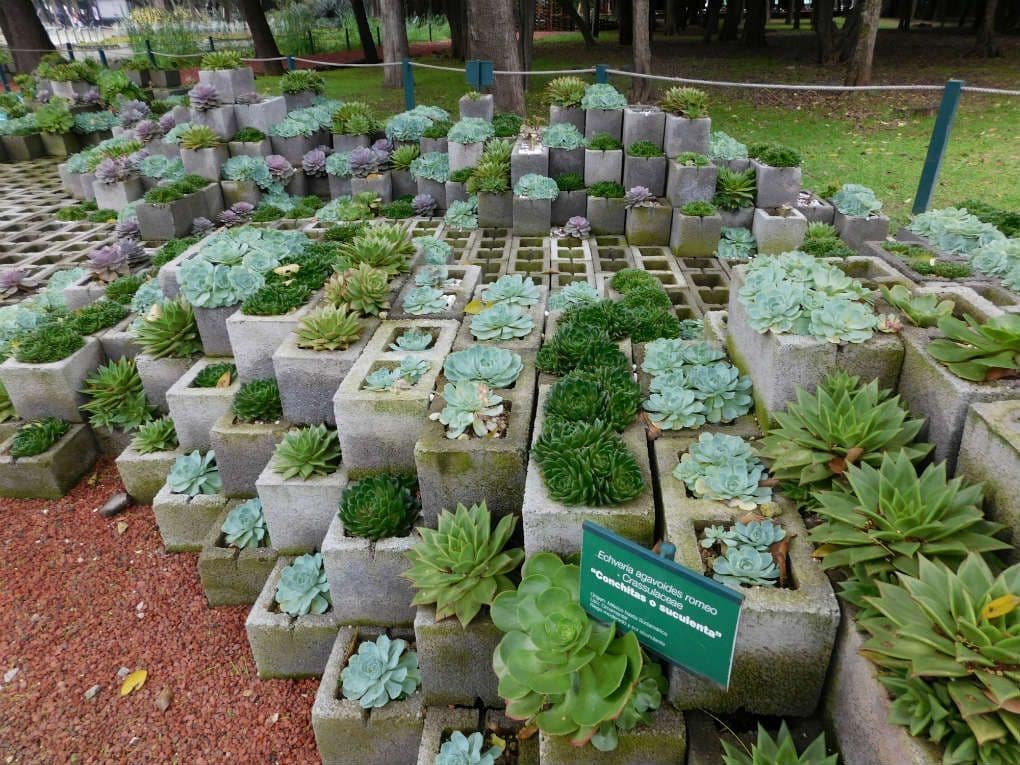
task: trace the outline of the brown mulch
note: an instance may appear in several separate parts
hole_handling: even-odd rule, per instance
[[[123,488],[111,459],[102,461],[93,477],[82,482],[69,496],[56,502],[0,499],[0,765],[111,765],[115,763],[211,765],[215,763],[302,765],[319,762],[309,719],[318,681],[259,681],[243,627],[248,607],[210,609],[206,604],[196,569],[197,554],[165,554],[150,506],[137,506],[114,518],[103,518],[98,511],[105,501]],[[143,688],[121,698],[120,668],[148,670],[148,679]],[[173,701],[165,712],[157,708],[157,700],[169,690]],[[84,696],[95,684],[102,687],[90,702]]]

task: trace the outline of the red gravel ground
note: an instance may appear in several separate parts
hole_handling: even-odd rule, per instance
[[[206,604],[196,569],[197,554],[165,554],[151,508],[138,506],[114,518],[105,519],[97,512],[106,500],[123,489],[111,459],[105,461],[66,498],[55,502],[0,499],[0,765],[114,765],[211,765],[215,763],[302,765],[319,763],[309,719],[318,681],[259,681],[244,630],[247,607],[210,609]],[[148,670],[145,686],[124,698],[120,696],[119,668]],[[164,688],[172,692],[172,703],[165,713],[156,704]],[[102,688],[92,701],[83,696],[95,684]]]

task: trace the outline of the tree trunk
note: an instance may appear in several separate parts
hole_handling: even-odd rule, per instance
[[[536,13],[535,0],[519,0],[518,7],[518,18],[517,29],[521,31],[519,36],[520,42],[522,71],[530,71],[532,64],[534,45],[535,17]],[[528,90],[528,78],[523,77],[523,87]]]
[[[722,3],[722,0],[709,0],[704,23],[704,31],[703,42],[710,43],[714,35],[718,34],[718,21]]]
[[[240,10],[246,21],[252,36],[256,58],[278,58],[280,53],[270,27],[260,0],[240,0]],[[275,76],[283,74],[284,69],[280,60],[262,62],[262,70],[264,74]]]
[[[1000,54],[994,37],[998,0],[987,0],[983,15],[977,30],[976,43],[973,53],[978,56],[987,57],[994,57]]]
[[[364,3],[364,0],[351,0],[352,11],[354,15],[363,52],[364,63],[379,63],[380,60],[369,23]]]
[[[863,0],[863,6],[859,14],[859,27],[857,31],[856,40],[848,65],[845,81],[845,85],[868,85],[871,81],[874,50],[880,18],[882,5],[882,0]]]
[[[725,17],[722,31],[719,36],[719,41],[729,41],[736,40],[743,13],[744,0],[729,0]]]
[[[814,0],[812,20],[818,46],[818,63],[822,65],[832,65],[837,59],[837,31],[833,19],[833,12],[834,4],[833,0]]]
[[[798,31],[801,27],[800,22],[803,9],[803,0],[793,0],[794,15],[793,22],[793,29]]]
[[[596,43],[586,17],[580,14],[572,0],[559,0],[559,4],[570,17],[574,25],[578,28],[582,35],[586,46],[591,47]]]
[[[744,28],[743,41],[748,47],[765,47],[767,43],[765,35],[767,21],[769,14],[769,0],[748,0],[748,13]]]
[[[900,0],[899,6],[898,27],[899,31],[910,31],[912,21],[915,8],[915,0]]]
[[[443,9],[449,24],[451,37],[451,55],[455,58],[463,60],[468,58],[466,35],[466,5],[464,0],[444,0]]]
[[[846,16],[843,27],[837,38],[839,42],[839,62],[848,63],[852,57],[856,48],[859,33],[861,29],[862,3],[870,0],[860,0],[849,11]]]
[[[56,50],[36,12],[31,0],[4,0],[0,5],[0,29],[9,46],[28,49],[39,49],[44,52],[11,50],[11,54],[15,70],[20,73],[31,73],[47,50]]]
[[[665,0],[665,8],[664,27],[663,34],[666,36],[676,36],[680,27],[679,17],[681,0]]]
[[[400,62],[409,57],[409,49],[403,0],[381,0],[381,8],[383,39],[383,53],[385,63],[391,63]],[[391,88],[402,88],[403,80],[402,66],[386,66],[384,70],[384,87]]]
[[[515,26],[516,14],[514,0],[471,0],[468,9],[467,39],[471,55],[483,59],[491,60],[497,70],[521,71],[520,45]],[[495,105],[499,111],[512,112],[525,116],[523,76],[496,76]]]
[[[652,66],[650,20],[650,0],[633,0],[633,26],[634,30],[633,45],[633,72],[638,73],[652,74]],[[652,80],[636,77],[632,78],[631,101],[637,103],[651,103],[654,92],[654,85]]]
[[[633,15],[633,0],[618,0],[617,5],[617,11],[619,31],[618,43],[622,46],[630,46],[633,41],[634,28]]]

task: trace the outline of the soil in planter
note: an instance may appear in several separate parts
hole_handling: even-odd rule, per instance
[[[766,520],[764,516],[753,513],[749,513],[729,524],[721,524],[715,521],[695,521],[694,525],[698,541],[698,549],[702,560],[703,574],[710,579],[713,572],[712,561],[721,555],[721,551],[718,545],[708,548],[703,547],[701,543],[703,533],[705,529],[711,526],[724,525],[727,531],[732,529],[737,521],[744,523]],[[774,589],[796,590],[797,587],[792,575],[789,559],[788,550],[791,537],[788,533],[783,539],[771,546],[770,551],[780,573],[779,579]],[[740,584],[744,588],[749,588],[756,585]]]
[[[917,245],[890,242],[886,242],[881,245],[884,250],[904,262],[911,271],[923,278],[937,278],[950,280],[967,278],[975,275],[969,265],[961,259],[938,257],[930,251]]]

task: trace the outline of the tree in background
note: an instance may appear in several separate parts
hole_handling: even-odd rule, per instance
[[[652,74],[651,35],[650,0],[633,0],[633,72]],[[649,103],[652,99],[655,89],[653,81],[635,76],[632,80],[631,101],[638,103]]]
[[[239,0],[241,11],[251,32],[256,58],[272,59],[279,58],[280,53],[260,0]],[[282,64],[279,60],[262,62],[263,72],[269,75],[282,75],[284,70]]]
[[[994,37],[998,4],[998,0],[986,0],[984,11],[977,26],[977,36],[974,51],[975,55],[986,57],[994,57],[1000,54]]]
[[[406,19],[403,0],[380,0],[380,10],[382,18],[384,59],[386,63],[400,62],[409,57],[409,45],[407,36]],[[384,68],[384,86],[390,88],[400,88],[403,82],[402,67],[396,66],[389,66]]]
[[[471,56],[491,60],[497,70],[522,71],[521,48],[517,33],[515,0],[470,0],[467,4],[467,43]],[[499,111],[516,113],[523,116],[525,111],[523,76],[497,76],[495,92],[495,104]]]
[[[16,70],[25,73],[32,72],[45,52],[56,50],[31,1],[32,0],[1,0],[0,5],[0,29],[12,50],[11,55]]]
[[[369,23],[365,5],[363,0],[351,0],[351,7],[357,26],[365,63],[379,63],[380,59],[374,41]]]
[[[871,84],[873,57],[882,7],[882,0],[863,0],[861,9],[859,13],[859,23],[855,41],[849,56],[847,71],[844,84],[854,86]]]

